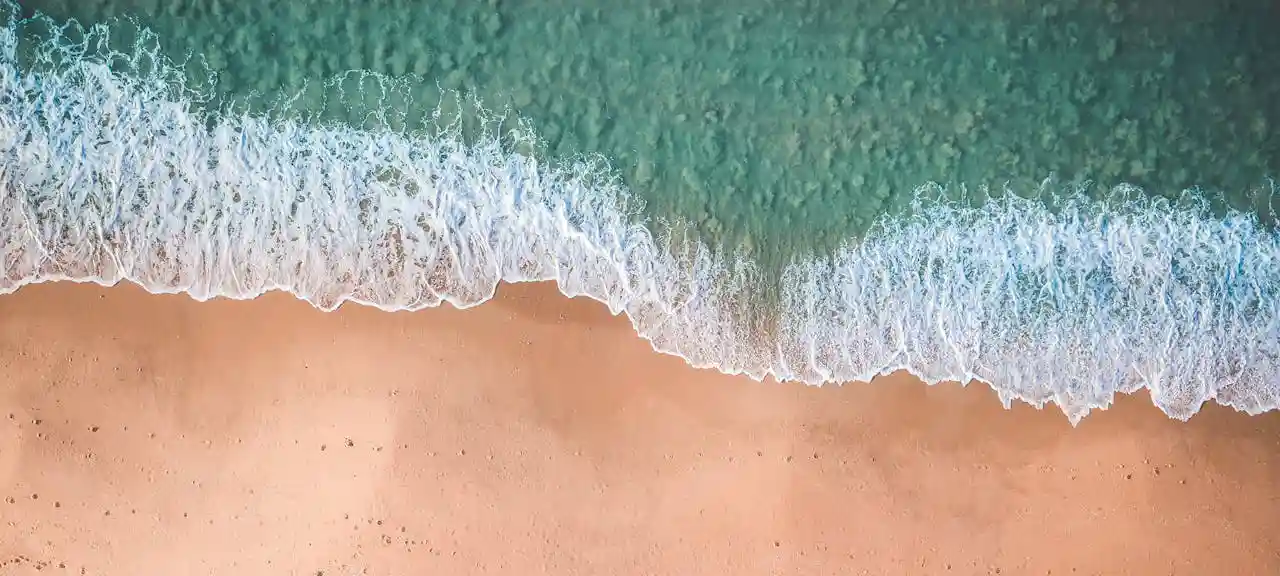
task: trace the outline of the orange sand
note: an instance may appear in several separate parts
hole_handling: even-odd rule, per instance
[[[924,386],[906,376],[837,388],[761,383],[688,368],[677,358],[659,355],[595,302],[566,300],[547,286],[507,287],[501,298],[475,309],[390,314],[353,306],[328,315],[280,293],[254,301],[197,303],[184,296],[151,296],[136,288],[59,285],[30,286],[0,303],[0,574],[161,575],[672,574],[1280,574],[1280,413],[1251,418],[1212,405],[1187,424],[1166,419],[1144,397],[1127,398],[1073,430],[1059,412],[1020,406],[1006,412],[985,386]]]

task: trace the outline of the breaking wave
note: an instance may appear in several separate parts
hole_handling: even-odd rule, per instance
[[[1164,413],[1185,420],[1209,399],[1252,414],[1280,406],[1280,252],[1276,232],[1248,213],[1214,214],[1202,200],[1166,201],[1124,189],[1106,201],[1074,195],[1050,202],[1005,194],[977,207],[922,199],[910,216],[887,218],[831,256],[794,262],[777,277],[666,226],[645,225],[637,202],[600,162],[548,166],[490,137],[467,143],[457,130],[426,132],[354,127],[271,114],[228,114],[203,111],[178,66],[140,43],[129,54],[103,49],[106,33],[58,34],[31,44],[9,5],[0,48],[0,294],[41,281],[133,282],[156,293],[184,292],[199,300],[215,297],[247,298],[282,289],[328,311],[347,301],[393,310],[477,305],[491,298],[500,282],[554,280],[563,294],[589,296],[626,317],[657,350],[681,356],[696,366],[813,384],[860,380],[905,367],[928,382],[982,380],[1005,402],[1057,403],[1073,423],[1119,394],[1147,388]]]

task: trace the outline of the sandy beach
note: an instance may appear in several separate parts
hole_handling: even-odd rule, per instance
[[[250,301],[196,302],[182,295],[154,296],[132,286],[32,285],[0,302],[0,575],[55,574],[116,575],[700,574],[1280,574],[1280,414],[1250,417],[1211,405],[1187,423],[1167,419],[1144,397],[1126,398],[1073,429],[1059,411],[1018,405],[1006,412],[985,385],[927,387],[903,374],[837,388],[765,383],[688,368],[679,358],[655,354],[625,323],[594,302],[564,298],[547,285],[506,286],[498,298],[475,309],[390,313],[350,305],[329,315],[281,293]]]

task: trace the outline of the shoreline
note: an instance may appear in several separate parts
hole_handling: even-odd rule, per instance
[[[2,103],[13,151],[0,167],[7,181],[0,210],[10,241],[3,246],[6,271],[0,289],[47,276],[132,280],[161,292],[180,289],[199,297],[225,293],[245,297],[286,286],[326,309],[352,296],[398,310],[483,301],[503,282],[557,279],[567,295],[588,294],[628,313],[638,333],[695,366],[814,384],[867,379],[889,367],[906,366],[929,382],[982,379],[1007,400],[1057,404],[1073,423],[1142,386],[1167,416],[1186,420],[1209,399],[1255,414],[1280,408],[1280,306],[1280,237],[1254,213],[1214,208],[1213,192],[1186,189],[1176,199],[1120,181],[1099,197],[1081,180],[1058,181],[1048,169],[1037,185],[983,189],[976,204],[950,195],[924,171],[897,189],[878,182],[873,214],[819,242],[809,229],[764,256],[758,234],[742,240],[699,229],[702,215],[659,217],[643,208],[647,197],[620,180],[607,154],[553,163],[518,144],[538,138],[522,129],[515,143],[487,130],[468,139],[455,122],[431,131],[394,130],[385,122],[314,124],[288,115],[234,114],[195,105],[213,94],[180,81],[189,71],[139,43],[119,53],[69,50],[65,43],[109,46],[110,28],[97,26],[82,39],[58,25],[29,36],[26,24],[9,17],[0,33],[0,88],[18,96]],[[119,71],[110,62],[123,55],[153,64]],[[763,222],[784,223],[755,201]],[[25,53],[51,66],[21,67]],[[71,107],[46,106],[49,97]]]
[[[457,311],[471,310],[497,300],[503,289],[546,291],[554,292],[549,297],[577,302],[585,301],[605,309],[606,313],[629,327],[633,335],[646,344],[653,353],[678,359],[689,369],[713,372],[721,376],[746,379],[759,384],[801,385],[821,388],[865,384],[886,378],[907,379],[929,387],[958,385],[964,388],[979,383],[1008,410],[1017,404],[1038,410],[1060,413],[1074,427],[1093,413],[1107,411],[1123,398],[1141,396],[1154,407],[1160,409],[1145,384],[1130,392],[1114,391],[1105,403],[1091,406],[1087,412],[1074,418],[1068,414],[1058,398],[1046,398],[1036,402],[1001,389],[990,381],[973,374],[966,380],[947,379],[931,381],[910,365],[899,365],[876,372],[869,377],[817,384],[802,380],[778,380],[774,374],[756,374],[711,363],[700,362],[659,345],[650,334],[645,334],[627,309],[612,310],[613,304],[586,292],[571,295],[565,292],[556,280],[538,280],[498,281],[490,294],[475,302],[460,305],[446,299],[433,306],[407,309],[386,305],[347,295],[331,305],[325,305],[286,286],[270,286],[253,293],[196,296],[184,288],[155,289],[125,275],[114,281],[67,275],[46,275],[37,280],[26,280],[0,291],[0,298],[8,297],[29,286],[54,285],[80,285],[108,289],[124,286],[129,290],[139,290],[151,296],[182,297],[199,304],[216,301],[243,302],[269,298],[287,297],[306,305],[316,312],[327,314],[338,312],[344,308],[359,307],[390,314],[413,314],[442,309]],[[1204,400],[1201,406],[1184,418],[1161,411],[1170,420],[1187,422],[1207,406],[1223,408],[1244,416],[1262,416],[1280,411],[1273,409],[1255,413],[1234,405],[1221,403],[1217,397]]]
[[[839,387],[760,382],[691,368],[679,357],[655,353],[626,323],[593,301],[566,298],[546,283],[499,286],[497,298],[469,310],[448,307],[398,314],[355,305],[327,314],[280,292],[244,301],[149,294],[137,286],[49,283],[0,297],[0,418],[0,511],[0,571],[46,565],[42,573],[133,574],[147,573],[334,574],[472,573],[479,571],[658,573],[860,573],[1127,573],[1131,574],[1264,573],[1280,571],[1280,413],[1249,416],[1209,403],[1187,423],[1169,419],[1143,393],[1122,397],[1072,428],[1059,411],[1017,403],[1007,411],[985,386],[925,385],[904,373]]]

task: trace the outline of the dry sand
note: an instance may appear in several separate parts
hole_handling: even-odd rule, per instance
[[[476,309],[391,314],[353,306],[328,315],[280,293],[254,301],[197,303],[184,296],[152,296],[132,287],[57,284],[28,287],[0,303],[0,574],[174,575],[649,574],[1278,574],[1280,566],[1280,413],[1251,418],[1213,405],[1188,423],[1167,420],[1143,397],[1127,398],[1073,430],[1059,412],[1020,406],[1006,412],[984,385],[926,387],[903,375],[837,389],[761,383],[689,368],[677,358],[655,354],[625,324],[591,301],[568,301],[546,286],[506,287],[501,297]]]

